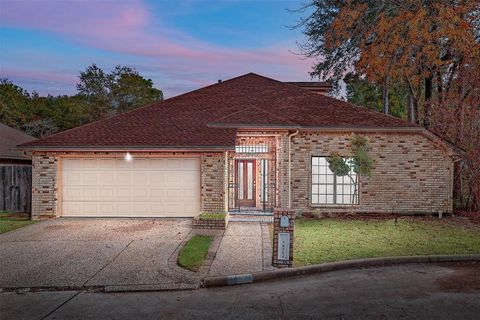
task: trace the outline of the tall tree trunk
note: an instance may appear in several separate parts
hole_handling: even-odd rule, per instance
[[[440,71],[437,71],[437,89],[438,99],[439,105],[441,105],[443,101],[443,87],[442,76]]]
[[[389,112],[389,107],[388,88],[388,77],[386,77],[383,83],[382,90],[382,111],[384,114],[388,114]]]
[[[407,97],[407,112],[408,120],[413,123],[417,123],[418,125],[418,99],[411,93],[409,93]]]
[[[427,130],[430,126],[431,110],[431,102],[433,86],[433,80],[432,76],[428,76],[430,77],[425,78],[425,98],[423,123],[424,126]]]

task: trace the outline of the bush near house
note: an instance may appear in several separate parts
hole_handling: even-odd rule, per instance
[[[17,229],[36,222],[37,221],[31,221],[28,216],[29,215],[21,214],[10,213],[4,212],[0,212],[0,234]]]
[[[226,215],[227,214],[223,212],[217,213],[212,213],[204,212],[199,215],[199,219],[202,220],[220,220],[225,219]]]
[[[471,254],[480,253],[480,227],[473,225],[464,225],[450,222],[450,218],[439,220],[430,219],[400,218],[396,224],[395,219],[375,220],[347,220],[326,218],[317,220],[310,220],[298,219],[295,225],[294,258],[294,265],[298,266],[345,260],[376,257],[422,255],[451,254]]]
[[[178,264],[182,267],[195,272],[199,269],[206,255],[213,240],[213,236],[195,235],[187,242],[181,251],[178,258]]]

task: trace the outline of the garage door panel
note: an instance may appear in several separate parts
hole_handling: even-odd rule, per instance
[[[116,190],[117,196],[117,200],[131,200],[131,189],[129,188],[117,188]]]
[[[183,167],[185,170],[192,171],[200,171],[200,163],[198,160],[194,159],[184,159],[183,162]]]
[[[82,168],[85,169],[97,169],[98,167],[99,160],[97,159],[84,159]]]
[[[99,159],[98,162],[98,168],[104,169],[107,170],[111,170],[115,168],[115,159]]]
[[[98,182],[98,178],[97,180],[98,174],[97,172],[86,171],[84,172],[79,171],[75,173],[79,176],[79,181],[81,181],[80,185],[96,185]]]
[[[150,181],[152,185],[164,185],[165,179],[165,173],[162,171],[152,171],[150,175]]]
[[[159,170],[166,169],[166,163],[165,159],[150,159],[149,163],[148,161],[148,166],[150,169],[154,169]]]
[[[133,174],[132,181],[133,185],[138,186],[143,186],[148,185],[148,173],[142,172],[135,172],[137,173]]]
[[[133,161],[128,162],[123,159],[101,158],[97,159],[64,159],[62,177],[63,181],[62,189],[63,215],[70,216],[166,216],[188,217],[197,215],[200,210],[200,164],[199,159],[142,159],[134,158]]]
[[[103,171],[105,172],[100,172],[96,173],[97,180],[97,184],[100,185],[115,185],[116,183],[116,173],[112,171]]]

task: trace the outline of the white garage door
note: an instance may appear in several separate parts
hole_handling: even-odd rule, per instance
[[[197,215],[200,210],[200,164],[199,159],[182,158],[146,159],[135,158],[129,162],[123,159],[101,158],[87,158],[83,159],[62,159],[62,216],[86,216],[157,217],[189,217]]]

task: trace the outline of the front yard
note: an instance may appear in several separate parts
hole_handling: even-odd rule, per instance
[[[11,213],[1,212],[0,213],[0,234],[20,228],[30,224],[35,223],[35,221],[30,221],[28,215]]]
[[[328,218],[319,220],[308,220],[298,219],[295,225],[294,262],[295,266],[300,266],[328,262],[363,258],[378,257],[412,255],[459,254],[467,254],[480,253],[480,226],[470,226],[454,223],[450,223],[448,218],[442,220],[413,218],[400,218],[395,226],[395,219],[381,220],[355,220],[333,219]]]

